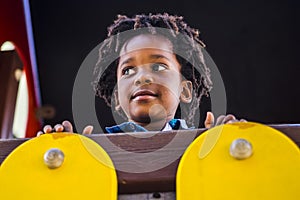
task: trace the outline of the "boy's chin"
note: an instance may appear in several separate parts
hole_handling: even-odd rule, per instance
[[[144,124],[148,124],[162,121],[165,122],[167,118],[167,114],[165,108],[160,104],[154,104],[150,106],[138,107],[132,107],[131,109],[130,116],[134,121],[139,122]]]

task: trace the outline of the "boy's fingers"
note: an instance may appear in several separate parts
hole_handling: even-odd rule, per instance
[[[72,122],[70,122],[66,120],[62,122],[62,124],[65,130],[65,132],[68,132],[73,133],[73,125],[70,123]]]
[[[36,137],[39,137],[41,135],[45,133],[42,131],[38,131],[36,135]]]
[[[223,119],[222,124],[224,124],[232,122],[237,121],[234,115],[230,114],[226,115]]]
[[[206,129],[207,128],[211,128],[214,124],[214,116],[212,112],[207,112],[206,118],[204,124]]]
[[[54,130],[53,129],[50,125],[46,125],[45,127],[44,125],[43,132],[46,133],[50,133]]]
[[[240,122],[241,121],[234,119],[236,120],[230,120],[227,122],[225,123],[227,124],[231,124],[236,122]]]
[[[93,126],[89,125],[90,126],[86,126],[83,131],[82,134],[91,134],[93,130]]]
[[[217,119],[216,124],[215,122],[216,127],[217,125],[221,125],[224,121],[225,117],[225,115],[220,115]]]
[[[55,132],[60,132],[64,131],[64,129],[63,125],[59,124],[56,124],[54,127]]]
[[[231,120],[226,123],[242,122],[247,122],[247,120],[243,119],[237,120],[239,119],[233,119],[235,120]]]

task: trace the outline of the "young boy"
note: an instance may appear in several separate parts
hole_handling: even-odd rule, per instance
[[[183,21],[183,17],[166,14],[161,14],[137,15],[131,18],[119,15],[116,21],[108,29],[108,37],[102,44],[99,50],[99,59],[95,69],[95,80],[93,84],[96,94],[105,100],[108,105],[113,107],[127,122],[111,127],[107,127],[106,131],[110,133],[127,132],[156,131],[162,131],[176,129],[187,129],[195,124],[196,112],[199,106],[202,95],[208,95],[212,87],[212,83],[210,77],[210,71],[205,63],[202,52],[205,46],[199,37],[198,30],[191,28]],[[56,125],[53,130],[49,125],[44,127],[44,132],[63,131],[73,132],[72,123],[65,121],[61,124]],[[215,125],[237,120],[233,115],[219,116]],[[209,128],[214,125],[214,117],[212,113],[208,111],[204,127]],[[88,134],[93,130],[93,126],[87,126],[82,132]],[[112,62],[110,57],[117,54],[119,58]]]

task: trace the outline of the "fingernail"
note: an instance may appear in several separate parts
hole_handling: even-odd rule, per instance
[[[36,134],[36,137],[40,137],[39,136],[44,134],[44,132],[40,131]]]

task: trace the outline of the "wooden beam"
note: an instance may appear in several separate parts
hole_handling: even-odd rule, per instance
[[[119,194],[132,194],[139,193],[162,192],[168,192],[175,191],[175,180],[178,164],[181,156],[190,142],[204,132],[207,129],[196,129],[192,131],[185,130],[181,131],[160,132],[151,137],[145,137],[150,133],[124,134],[95,134],[87,137],[89,137],[103,147],[110,156],[113,161],[117,171],[118,178]],[[288,124],[284,125],[269,125],[272,127],[284,133],[289,137],[300,147],[300,125],[293,125]],[[9,139],[7,140],[0,140],[0,163],[2,163],[6,156],[15,148],[29,139]],[[142,156],[148,156],[148,158],[139,160],[138,157],[136,158],[129,153],[139,154]],[[157,168],[158,170],[146,172],[148,170]],[[110,148],[117,145],[118,149]],[[156,156],[151,155],[151,152],[155,152]],[[175,142],[171,145],[167,145],[171,142]],[[169,164],[165,160],[169,160]],[[139,171],[141,173],[133,173]]]

